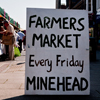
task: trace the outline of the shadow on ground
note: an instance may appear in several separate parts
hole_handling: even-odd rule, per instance
[[[70,96],[66,95],[24,95],[16,97],[5,99],[6,100],[95,100],[95,98],[93,99],[94,98],[90,98],[90,96],[83,95],[85,96],[81,95],[83,96],[75,95],[77,96],[73,95]],[[100,99],[99,97],[98,100]],[[97,99],[96,98],[96,100],[97,100]]]
[[[23,95],[19,96],[6,99],[3,100],[100,100],[100,51],[97,51],[97,60],[92,62],[90,62],[90,95]]]
[[[25,64],[25,62],[21,63],[17,63],[17,65]]]

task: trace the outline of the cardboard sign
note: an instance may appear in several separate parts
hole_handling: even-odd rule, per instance
[[[47,95],[89,95],[90,93],[90,86],[89,65],[89,38],[88,17],[88,12],[83,10],[72,10],[52,9],[42,9],[28,8],[27,11],[27,15],[26,44],[27,48],[26,49],[26,58],[25,79],[25,94],[33,95],[37,94],[42,95],[40,94]]]

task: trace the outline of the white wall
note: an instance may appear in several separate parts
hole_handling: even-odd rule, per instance
[[[100,0],[97,0],[96,3],[96,8],[97,10],[100,9]]]
[[[100,0],[97,0],[96,3],[97,14],[100,14]]]

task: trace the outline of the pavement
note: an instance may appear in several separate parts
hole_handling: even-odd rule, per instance
[[[25,51],[23,51],[20,57],[16,57],[14,61],[12,60],[13,61],[7,60],[9,61],[4,61],[0,62],[0,100],[1,100],[14,97],[21,95],[24,95],[24,85],[25,81],[24,83],[25,77]]]
[[[91,61],[90,64],[90,95],[86,96],[88,95],[69,95],[71,96],[67,95],[24,95],[24,91],[25,77],[25,53],[27,52],[23,51],[22,52],[22,53],[20,57],[16,57],[14,61],[4,61],[0,62],[0,100],[100,100],[100,50],[97,50],[96,53],[96,59],[97,57],[96,61]]]

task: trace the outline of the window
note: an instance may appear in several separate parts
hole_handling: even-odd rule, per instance
[[[86,10],[90,11],[89,12],[89,13],[93,13],[93,0],[86,0]]]
[[[91,0],[89,0],[88,3],[88,10],[91,11]]]

